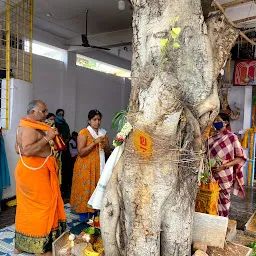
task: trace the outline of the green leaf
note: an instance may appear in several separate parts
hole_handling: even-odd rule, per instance
[[[168,61],[168,58],[164,58],[163,60],[164,62]]]
[[[212,168],[214,166],[215,162],[215,160],[213,159],[209,159],[209,167]]]
[[[179,16],[176,16],[174,20],[174,22],[177,22],[179,20]]]
[[[111,128],[114,129],[117,125],[122,117],[127,115],[127,112],[124,110],[122,110],[118,112],[114,117],[112,121]]]
[[[165,52],[165,48],[161,47],[160,50],[160,51],[163,55]]]
[[[164,38],[166,39],[161,39],[160,41],[160,45],[163,47],[165,47],[169,40],[167,39],[169,38]]]
[[[85,233],[90,234],[95,234],[95,228],[93,227],[88,227],[87,229],[86,227]]]
[[[176,28],[172,28],[172,30],[175,34],[179,35],[181,31],[181,28],[179,27],[174,27]]]
[[[171,36],[173,39],[177,39],[181,31],[181,28],[177,27],[176,28],[172,28],[171,33],[170,31]]]
[[[180,46],[180,44],[176,42],[173,44],[174,49],[175,48],[179,48]]]
[[[121,119],[120,120],[118,127],[118,132],[120,132],[124,125],[126,121],[126,117],[124,117]]]

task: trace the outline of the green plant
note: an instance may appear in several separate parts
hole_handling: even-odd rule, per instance
[[[209,172],[210,170],[211,172],[212,168],[217,168],[221,166],[222,164],[222,159],[219,157],[215,158],[213,158],[209,159],[208,164],[209,168]]]
[[[201,183],[208,184],[210,183],[211,177],[211,173],[210,172],[206,172],[202,174],[201,177]]]
[[[114,129],[117,127],[117,132],[120,132],[126,122],[126,118],[129,110],[129,106],[127,106],[126,110],[122,110],[117,113],[116,114],[113,119],[112,122],[111,128]]]
[[[85,229],[85,233],[92,235],[100,235],[100,229],[99,229],[95,227],[88,227]]]
[[[256,105],[256,96],[255,94],[252,98],[252,104],[255,105]]]
[[[208,184],[211,182],[212,174],[212,170],[213,168],[217,168],[221,166],[222,164],[222,159],[219,157],[215,158],[212,158],[208,160],[208,168],[207,172],[203,173],[201,176],[201,183]]]
[[[252,248],[253,252],[252,251],[252,256],[256,256],[256,241],[252,242],[245,246]]]
[[[163,56],[163,62],[168,61],[167,54],[168,56],[168,48],[171,44],[172,42],[172,47],[174,48],[178,48],[180,47],[180,43],[178,42],[178,38],[180,34],[181,30],[181,28],[176,26],[177,21],[178,23],[179,17],[178,15],[173,21],[171,20],[169,20],[171,28],[169,32],[169,37],[167,38],[162,38],[160,41],[160,50]]]

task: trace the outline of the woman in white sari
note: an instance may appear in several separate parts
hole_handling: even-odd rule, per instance
[[[107,133],[104,129],[100,128],[102,118],[102,114],[97,110],[91,110],[88,115],[88,122],[89,124],[87,128],[82,129],[79,133],[77,141],[78,155],[74,168],[72,184],[71,197],[70,203],[71,205],[71,209],[80,215],[80,220],[82,221],[91,216],[95,211],[89,207],[87,203],[95,189],[105,164],[105,153],[109,153],[110,150]]]

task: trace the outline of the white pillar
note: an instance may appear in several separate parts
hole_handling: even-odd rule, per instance
[[[244,114],[243,129],[246,130],[250,128],[251,128],[252,109],[252,86],[247,86],[245,87],[245,91],[244,110]]]
[[[33,87],[32,83],[30,83],[20,80],[15,79],[11,79],[10,87],[10,91],[9,96],[10,94],[9,129],[3,132],[4,137],[8,163],[10,174],[11,182],[11,186],[3,191],[3,198],[11,197],[15,195],[15,188],[16,186],[14,176],[14,171],[18,160],[18,156],[15,150],[16,133],[19,122],[22,117],[26,116],[26,113],[29,102],[33,99]],[[5,86],[5,80],[3,80],[3,86]]]
[[[67,57],[65,63],[66,70],[65,71],[63,85],[61,95],[61,106],[65,111],[65,118],[70,127],[70,131],[72,132],[73,131],[75,127],[76,107],[76,53],[71,52],[67,52]]]

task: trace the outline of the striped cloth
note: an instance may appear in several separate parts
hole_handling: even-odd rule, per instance
[[[233,188],[233,194],[242,198],[244,198],[244,187],[243,189],[244,182],[242,170],[242,167],[246,161],[246,156],[238,139],[236,135],[231,132],[227,130],[222,131],[210,137],[208,141],[210,158],[218,158],[222,159],[222,163],[224,164],[233,160],[237,157],[241,157],[242,159],[240,163],[234,166],[218,172],[213,173],[214,178],[217,180],[221,189],[220,192],[218,204],[219,215],[226,217],[229,215],[230,203],[230,194]]]

